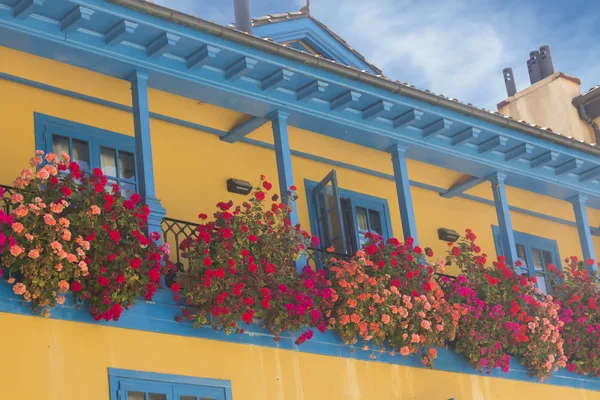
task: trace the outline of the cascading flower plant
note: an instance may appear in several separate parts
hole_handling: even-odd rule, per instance
[[[464,308],[454,344],[458,352],[464,354],[473,367],[481,371],[489,372],[494,368],[500,368],[505,372],[509,371],[511,356],[519,357],[523,365],[528,368],[530,374],[544,380],[560,367],[564,367],[566,362],[560,330],[563,324],[558,315],[559,306],[554,302],[552,297],[541,293],[535,286],[535,277],[531,278],[519,274],[513,267],[506,265],[505,257],[499,256],[492,268],[485,268],[487,255],[483,254],[475,242],[477,236],[470,230],[466,230],[466,237],[455,244],[449,243],[448,262],[458,266],[461,273],[449,286],[447,293],[448,300]],[[515,267],[521,267],[520,261]]]
[[[563,275],[555,265],[550,264],[547,268],[552,274],[551,279],[556,298],[555,300],[561,307],[559,312],[560,318],[564,325],[560,331],[565,342],[564,349],[567,359],[567,370],[596,377],[600,376],[600,278],[597,271],[590,269],[594,264],[594,260],[579,261],[575,256],[565,260],[567,267]]]
[[[331,257],[328,262],[332,277],[332,285],[338,296],[329,324],[347,344],[355,344],[360,340],[364,350],[368,349],[370,344],[379,347],[380,351],[388,350],[406,356],[420,352],[423,364],[431,367],[437,355],[436,347],[443,347],[448,340],[453,340],[460,315],[445,299],[443,292],[432,277],[435,272],[441,272],[443,265],[428,264],[423,256],[433,256],[432,250],[414,246],[411,238],[402,244],[395,239],[389,239],[385,244],[381,236],[367,234],[368,243],[348,261]]]
[[[171,288],[179,299],[180,290],[191,307],[183,309],[183,317],[178,315],[177,320],[188,319],[197,326],[209,324],[215,329],[243,334],[244,329],[240,321],[248,325],[257,321],[279,340],[281,333],[286,330],[299,331],[311,326],[321,331],[326,331],[325,319],[329,313],[335,294],[330,288],[323,271],[315,272],[307,266],[299,276],[295,262],[311,240],[318,241],[298,226],[292,226],[289,217],[291,202],[297,198],[290,190],[287,197],[290,202],[282,203],[276,194],[271,196],[272,203],[267,210],[265,203],[272,186],[263,175],[250,200],[235,208],[232,203],[217,203],[218,211],[213,214],[213,220],[200,224],[197,230],[197,238],[185,240],[181,247],[189,261],[189,272],[195,275],[195,281],[190,285],[173,284]],[[313,336],[313,330],[307,329],[297,338],[296,343],[300,344]],[[208,220],[207,214],[199,214],[200,220]]]
[[[87,301],[90,313],[97,320],[118,320],[124,308],[129,308],[141,295],[149,300],[160,285],[160,278],[170,264],[162,264],[166,248],[159,248],[155,241],[161,238],[158,233],[145,235],[149,210],[137,193],[128,198],[123,197],[117,184],[110,185],[100,169],[94,169],[90,175],[64,153],[59,157],[52,153],[45,154],[39,149],[31,161],[31,168],[24,170],[14,183],[16,191],[11,198],[11,215],[0,215],[0,240],[5,236],[8,243],[0,253],[1,263],[10,271],[9,283],[14,284],[13,291],[31,305],[34,312],[48,316],[51,308],[64,303],[66,293],[74,293],[78,299]]]

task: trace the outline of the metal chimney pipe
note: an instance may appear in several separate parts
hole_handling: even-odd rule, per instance
[[[235,29],[249,33],[253,32],[252,26],[252,22],[250,8],[250,0],[233,0],[234,15],[235,21]]]
[[[531,85],[535,83],[542,79],[542,76],[540,64],[540,55],[539,51],[530,51],[530,57],[527,63],[530,81]]]
[[[540,65],[541,69],[542,79],[554,74],[554,70],[552,58],[549,46],[545,45],[540,47]]]
[[[505,85],[508,97],[515,95],[517,91],[512,68],[504,68],[503,71]]]

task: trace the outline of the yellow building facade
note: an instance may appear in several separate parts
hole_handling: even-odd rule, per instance
[[[92,322],[85,312],[72,305],[64,307],[48,319],[33,316],[8,290],[0,291],[0,341],[5,344],[0,371],[4,383],[0,388],[0,399],[113,400],[118,394],[110,387],[109,371],[124,370],[225,381],[230,389],[223,398],[239,400],[287,399],[451,399],[460,400],[499,399],[600,399],[600,381],[562,372],[544,384],[535,381],[517,364],[509,374],[482,375],[471,369],[465,361],[448,350],[438,370],[430,370],[396,356],[383,356],[369,361],[368,353],[335,342],[331,334],[306,347],[293,345],[293,338],[278,344],[259,332],[231,338],[204,328],[196,330],[172,320],[179,307],[162,296],[150,303],[140,302],[119,322],[104,325]],[[165,217],[195,223],[200,212],[211,213],[218,201],[242,202],[244,197],[227,192],[226,180],[235,178],[255,183],[262,174],[277,182],[278,163],[270,121],[247,134],[244,141],[229,144],[220,139],[249,118],[240,110],[152,87],[148,91],[153,171],[157,197],[167,213]],[[36,136],[36,117],[42,115],[60,125],[61,121],[135,138],[130,84],[127,80],[77,65],[57,50],[52,56],[5,40],[0,47],[0,110],[3,149],[0,161],[0,184],[10,186],[40,144]],[[298,188],[299,199],[296,205],[300,224],[312,229],[307,184],[318,182],[335,168],[340,189],[385,201],[390,236],[404,237],[402,217],[391,153],[290,124],[288,130],[294,183]],[[413,160],[408,152],[407,167],[419,243],[432,247],[436,256],[444,256],[448,245],[437,237],[440,227],[462,232],[469,227],[479,236],[479,245],[492,257],[499,253],[493,227],[499,225],[496,201],[488,180],[447,199],[440,195],[465,181],[465,173],[443,167],[420,156]],[[572,204],[549,189],[544,193],[524,189],[520,187],[506,186],[513,231],[545,239],[557,244],[557,259],[582,254],[582,241]],[[600,226],[600,208],[594,206],[586,207],[588,228]],[[92,1],[85,5],[99,14],[114,6]],[[15,34],[34,37],[34,25]],[[600,249],[600,236],[590,235],[593,248]],[[0,20],[4,29],[10,29],[7,15]],[[559,180],[549,180],[542,185],[560,185]],[[142,13],[134,8],[130,18]],[[600,154],[588,157],[600,162]]]

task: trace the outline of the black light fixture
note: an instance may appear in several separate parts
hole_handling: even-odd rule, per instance
[[[231,178],[227,180],[227,188],[228,192],[245,195],[249,194],[252,190],[252,186],[249,182],[237,179]]]
[[[438,229],[438,238],[443,241],[449,242],[453,242],[457,241],[460,237],[460,236],[456,231],[449,229],[445,228],[442,228]]]

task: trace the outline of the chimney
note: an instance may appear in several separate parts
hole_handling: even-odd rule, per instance
[[[531,85],[517,92],[512,68],[504,68],[503,73],[506,90],[508,97],[497,105],[499,113],[517,120],[523,120],[528,123],[550,128],[554,132],[583,141],[594,143],[600,139],[600,99],[596,105],[590,95],[582,96],[580,92],[580,80],[562,72],[555,72],[549,47],[545,45],[536,50],[530,52],[527,64]]]
[[[251,16],[250,9],[250,0],[233,0],[234,15],[235,21],[235,29],[249,33],[253,33]]]
[[[540,64],[540,53],[541,52],[537,51],[530,52],[530,57],[527,63],[528,70],[529,74],[530,82],[532,85],[542,79],[542,74]]]
[[[549,46],[545,45],[540,47],[540,62],[542,79],[554,74],[554,69],[551,55]]]
[[[513,73],[512,68],[505,68],[503,71],[504,78],[506,90],[507,92],[507,96],[510,97],[516,94],[516,86]]]

